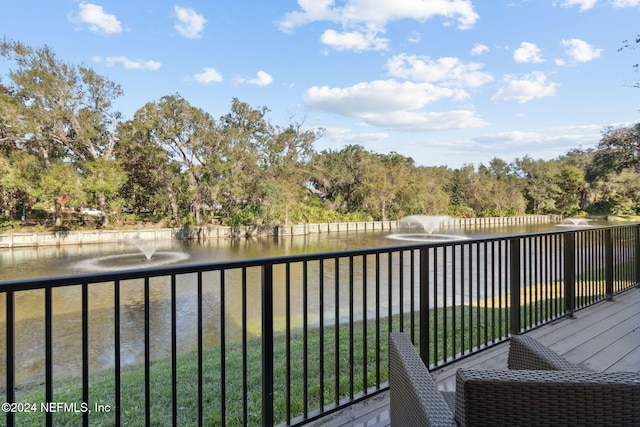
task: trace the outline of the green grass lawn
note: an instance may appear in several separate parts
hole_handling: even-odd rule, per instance
[[[379,329],[374,321],[353,323],[354,336],[352,345],[349,324],[325,326],[321,348],[320,328],[309,329],[307,336],[307,375],[306,393],[307,411],[312,412],[327,404],[386,382],[388,378],[388,345],[389,318],[379,320]],[[261,425],[262,373],[262,343],[259,337],[247,341],[247,376],[243,376],[243,342],[227,343],[224,349],[225,371],[222,375],[222,346],[213,346],[203,349],[202,384],[203,420],[205,425],[221,425],[221,417],[225,417],[227,425],[242,425],[246,413],[248,425]],[[429,311],[430,344],[429,349],[430,363],[441,361],[488,342],[501,340],[508,332],[509,325],[508,308],[458,306]],[[274,408],[276,424],[286,421],[288,401],[292,419],[305,412],[304,353],[304,335],[302,330],[293,330],[290,341],[290,392],[287,400],[287,358],[286,335],[279,332],[274,339]],[[177,355],[177,408],[178,426],[197,425],[198,407],[198,355],[195,350]],[[172,425],[172,377],[171,358],[153,359],[150,368],[150,415],[152,426]],[[142,364],[123,367],[121,374],[121,423],[128,426],[143,426],[145,419],[145,370]],[[90,374],[89,408],[93,411],[95,403],[111,408],[110,412],[90,412],[90,426],[110,426],[115,424],[114,371],[106,370]],[[82,403],[82,378],[73,377],[55,381],[53,401]],[[522,326],[526,328],[547,318],[557,316],[555,307],[562,307],[562,300],[551,300],[522,310]],[[16,402],[44,402],[44,384],[23,384],[16,391]],[[44,424],[44,413],[16,414],[17,426],[38,426]],[[82,413],[54,413],[54,425],[59,426],[81,424]],[[400,315],[394,315],[391,321],[391,330],[400,330]],[[404,329],[410,334],[410,313],[404,316]],[[419,313],[415,312],[415,337],[418,342]],[[246,381],[246,409],[242,381]],[[529,316],[534,307],[540,316]],[[222,403],[223,383],[225,398]]]
[[[374,321],[354,323],[353,347],[349,337],[349,324],[341,324],[337,332],[334,325],[324,326],[323,351],[320,347],[320,330],[315,328],[308,331],[307,340],[308,351],[307,366],[307,410],[311,412],[320,408],[322,400],[325,405],[331,403],[340,398],[356,393],[386,382],[388,378],[387,349],[389,322],[386,318],[380,320],[378,330]],[[242,342],[233,342],[225,346],[225,402],[220,401],[223,378],[221,369],[222,349],[219,345],[205,348],[203,352],[203,417],[205,425],[220,425],[223,407],[227,425],[242,425],[244,416],[243,369]],[[430,346],[431,359],[451,356],[455,344],[457,353],[470,349],[468,337],[463,342],[461,331],[466,328],[465,336],[484,337],[486,329],[489,335],[499,337],[506,334],[506,309],[482,309],[459,306],[430,312],[431,335],[440,338]],[[179,426],[197,424],[198,404],[198,355],[195,351],[178,355],[177,361],[177,401]],[[163,426],[172,424],[172,379],[171,358],[152,360],[150,368],[151,425]],[[121,405],[122,425],[143,426],[145,418],[145,372],[142,364],[123,367],[121,374]],[[106,370],[91,374],[89,395],[90,421],[91,426],[110,426],[115,424],[114,371]],[[262,377],[261,357],[262,347],[260,337],[247,341],[246,410],[248,425],[259,425],[261,421]],[[291,332],[290,356],[290,412],[294,418],[304,413],[304,336],[301,329]],[[286,334],[276,334],[274,345],[274,407],[276,424],[286,421],[287,406],[286,379]],[[55,381],[53,401],[82,403],[82,378],[73,377]],[[16,402],[45,402],[44,384],[25,384],[16,390]],[[17,426],[38,426],[44,424],[44,413],[37,412],[16,414]],[[82,413],[61,412],[54,414],[54,425],[78,425],[81,421]],[[111,408],[110,412],[93,412],[95,403]],[[393,316],[391,329],[400,330],[400,316]],[[410,328],[410,315],[406,314],[404,321],[405,329]],[[453,330],[454,309],[456,313],[456,331]],[[469,322],[470,312],[474,323],[472,329]],[[443,336],[448,336],[446,349],[444,345]],[[465,311],[465,322],[461,318],[461,310]],[[366,324],[366,347],[363,337]],[[496,324],[497,319],[503,319],[503,324]],[[418,326],[418,312],[414,322]],[[321,387],[321,374],[325,381]]]

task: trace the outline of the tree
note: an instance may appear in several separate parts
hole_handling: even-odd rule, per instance
[[[0,54],[13,62],[18,66],[8,74],[14,84],[15,97],[22,106],[24,127],[20,137],[23,148],[38,156],[43,168],[53,167],[58,160],[72,162],[80,172],[82,164],[89,160],[103,159],[95,164],[106,168],[103,172],[104,176],[118,166],[108,164],[113,158],[114,147],[117,141],[116,128],[121,114],[113,110],[112,101],[124,94],[120,86],[97,74],[90,68],[70,65],[56,58],[54,52],[46,46],[39,49],[34,49],[19,42],[2,41],[0,45]],[[106,212],[106,194],[97,194],[97,201],[101,210]],[[103,216],[103,226],[108,226],[108,216]]]
[[[14,91],[8,87],[0,84],[0,153],[7,155],[19,148],[20,141],[26,133],[24,125],[25,120],[23,107],[15,96]]]
[[[170,160],[177,162],[187,178],[187,191],[186,198],[190,203],[190,208],[195,217],[196,224],[200,225],[202,221],[201,215],[205,207],[212,208],[217,202],[218,191],[219,186],[217,182],[220,174],[220,164],[225,152],[220,145],[222,140],[215,122],[210,115],[201,109],[190,105],[185,99],[178,95],[169,95],[161,98],[159,102],[148,103],[136,113],[136,119],[142,122],[141,127],[146,130],[146,134],[155,145],[165,150]],[[162,178],[167,185],[172,181],[170,177],[166,176]],[[158,172],[165,173],[169,171],[165,168],[161,168]]]
[[[527,201],[527,211],[536,214],[542,213],[557,212],[556,200],[561,191],[555,178],[557,170],[555,165],[551,162],[547,162],[543,160],[534,160],[527,156],[514,160],[514,169],[519,177],[523,180],[524,196]]]
[[[638,35],[632,40],[625,40],[621,43],[623,43],[622,47],[619,48],[618,51],[619,52],[626,49],[631,49],[635,48],[639,43],[640,45],[640,35]],[[640,63],[635,63],[633,66],[637,72],[640,68]],[[640,88],[640,82],[636,82],[633,87]]]
[[[640,171],[640,123],[636,123],[634,126],[617,128],[610,127],[606,128],[598,145],[593,161],[592,174],[601,174],[605,171],[614,170],[618,172],[630,167]]]
[[[463,167],[462,171],[466,176],[466,197],[468,205],[472,208],[477,216],[500,216],[509,214],[514,215],[523,212],[525,203],[521,195],[513,185],[503,175],[502,177],[494,175],[489,168],[481,164],[476,172],[472,166]]]
[[[105,204],[106,199],[113,200],[121,187],[125,184],[127,175],[117,160],[109,160],[102,158],[97,158],[84,161],[81,165],[82,173],[82,187],[86,193],[87,197],[97,200],[99,205],[104,209],[110,207]]]
[[[49,200],[53,200],[54,204],[53,211],[54,227],[62,227],[62,208],[69,206],[84,204],[84,194],[79,177],[72,165],[61,162],[57,162],[36,174],[38,178],[36,187],[31,190],[32,195],[40,199]]]
[[[557,184],[560,190],[556,198],[556,209],[563,214],[569,214],[581,208],[582,194],[585,182],[584,172],[575,166],[570,165],[566,165],[561,167],[556,176]]]
[[[18,181],[19,173],[20,169],[15,165],[15,158],[21,154],[18,146],[20,135],[24,133],[22,127],[23,120],[22,107],[15,97],[13,91],[0,83],[0,216],[4,216],[9,217],[13,216],[20,192]]]
[[[313,144],[322,134],[323,130],[302,130],[302,123],[292,123],[286,128],[282,129],[275,127],[273,137],[267,139],[261,167],[265,170],[265,197],[264,206],[271,210],[266,216],[281,218],[285,224],[289,224],[289,213],[291,206],[300,202],[306,195],[307,187],[306,185],[311,175],[309,166],[313,151]]]
[[[349,145],[338,151],[330,150],[324,150],[316,155],[313,160],[314,168],[313,175],[311,180],[314,187],[332,204],[333,208],[347,212],[355,212],[362,207],[363,195],[360,190],[366,179],[367,174],[371,165],[371,154],[359,145]]]
[[[495,157],[489,161],[488,171],[494,176],[498,179],[502,180],[510,178],[514,176],[511,170],[511,166],[505,161],[499,158]]]
[[[578,203],[579,209],[584,209],[590,202],[593,198],[593,177],[590,176],[590,170],[595,154],[595,150],[590,148],[591,149],[584,150],[579,148],[569,150],[566,154],[559,157],[558,162],[563,165],[571,166],[577,168],[582,173],[583,177],[582,182],[578,191]]]
[[[451,202],[449,193],[446,189],[450,188],[453,172],[442,165],[441,167],[418,167],[415,176],[404,191],[409,193],[404,196],[405,204],[406,214],[442,214],[446,212]]]
[[[462,168],[454,170],[447,185],[447,190],[449,194],[450,202],[452,206],[465,207],[469,207],[468,199],[466,189],[467,186],[468,174],[464,172],[467,167],[471,167],[473,170],[473,165],[464,165]]]
[[[4,216],[9,217],[13,216],[16,200],[16,194],[18,190],[18,177],[19,171],[12,163],[10,159],[0,154],[0,217]]]
[[[265,197],[278,189],[266,180],[265,167],[268,163],[267,146],[274,136],[274,129],[265,116],[269,111],[267,107],[254,108],[234,97],[231,107],[231,111],[219,119],[220,137],[225,149],[224,166],[221,182],[221,204],[223,208],[223,215],[234,226],[240,222],[263,220],[263,210]]]
[[[392,151],[389,155],[377,154],[372,154],[369,169],[365,180],[359,190],[362,195],[362,207],[370,211],[374,217],[385,221],[390,218],[397,218],[403,210],[401,204],[400,196],[404,187],[408,185],[410,174],[415,168],[413,159],[405,157]]]
[[[127,180],[120,190],[120,195],[125,201],[127,208],[136,213],[154,213],[160,216],[171,218],[174,224],[178,224],[180,217],[181,196],[184,181],[180,171],[181,165],[176,161],[171,159],[169,153],[155,141],[153,123],[143,109],[137,112],[133,120],[120,124],[118,133],[120,141],[116,149],[116,155],[127,174]]]

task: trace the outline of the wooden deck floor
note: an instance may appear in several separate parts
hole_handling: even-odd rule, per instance
[[[613,301],[606,301],[576,312],[573,318],[563,318],[527,333],[569,360],[582,366],[585,370],[601,372],[629,371],[640,372],[640,289],[634,288],[616,296]],[[364,402],[315,422],[311,426],[344,427],[389,427],[388,391]],[[508,343],[503,343],[457,363],[432,372],[433,376],[442,390],[455,390],[455,371],[460,368],[495,369],[506,369]]]

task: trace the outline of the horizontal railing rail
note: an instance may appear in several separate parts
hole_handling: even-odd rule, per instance
[[[640,283],[640,227],[636,225],[584,228],[479,239],[453,240],[399,246],[61,277],[0,282],[0,378],[7,426],[75,424],[92,425],[302,425],[387,389],[387,339],[389,331],[407,331],[430,369],[453,362],[523,332],[613,296]]]

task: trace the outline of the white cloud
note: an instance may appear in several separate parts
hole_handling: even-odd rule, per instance
[[[543,136],[542,134],[535,132],[511,131],[506,132],[502,132],[484,135],[473,138],[474,141],[483,144],[514,146],[519,146],[539,143]]]
[[[411,43],[420,43],[421,41],[421,34],[418,32],[413,32],[407,37],[407,41],[408,41]]]
[[[384,132],[365,132],[359,133],[347,128],[326,127],[323,137],[343,144],[348,143],[352,144],[355,143],[369,143],[373,141],[385,140],[385,139],[389,138],[389,134]]]
[[[636,7],[640,6],[640,0],[613,0],[613,6],[616,7],[620,8],[629,7]]]
[[[491,74],[480,71],[484,65],[480,63],[462,63],[459,58],[451,57],[445,57],[434,60],[425,56],[420,56],[401,54],[389,59],[386,66],[391,76],[423,82],[441,82],[444,86],[467,87],[479,87],[493,80]]]
[[[571,39],[569,40],[562,40],[562,45],[567,48],[566,53],[574,60],[578,62],[587,62],[595,59],[599,57],[604,49],[599,48],[595,48],[588,43],[582,40],[578,39]]]
[[[439,16],[457,20],[461,29],[467,29],[472,27],[479,17],[473,8],[471,0],[431,0],[427,2],[420,0],[406,0],[394,2],[377,0],[346,0],[341,7],[334,7],[334,0],[297,0],[301,10],[287,13],[280,22],[280,28],[285,31],[289,31],[295,28],[312,22],[323,21],[331,21],[343,23],[362,23],[383,25],[391,21],[405,19],[414,19],[422,22],[432,17]]]
[[[544,61],[541,56],[541,52],[540,48],[536,45],[532,43],[526,42],[522,42],[519,48],[515,50],[513,57],[516,62],[521,63],[540,63]]]
[[[117,19],[115,15],[106,13],[101,6],[89,3],[80,3],[77,15],[71,19],[73,20],[88,25],[90,30],[93,32],[105,35],[117,34],[123,32],[121,22]]]
[[[563,7],[566,7],[579,6],[579,10],[582,12],[590,9],[594,7],[597,2],[597,0],[565,0],[562,4]]]
[[[245,79],[238,79],[238,83],[246,83],[262,87],[267,86],[273,82],[273,77],[269,74],[264,71],[260,70],[257,74],[255,78],[247,80]]]
[[[183,36],[190,39],[196,39],[201,37],[201,34],[204,29],[204,25],[207,21],[202,15],[197,13],[193,9],[179,6],[175,6],[174,9],[175,14],[178,21],[173,27]]]
[[[422,0],[385,1],[381,0],[345,0],[342,5],[336,6],[334,0],[298,0],[299,10],[286,13],[279,23],[280,29],[285,32],[290,32],[297,28],[313,22],[329,21],[341,25],[343,31],[328,30],[324,32],[322,41],[332,47],[348,49],[352,46],[359,50],[372,49],[383,50],[388,42],[384,39],[378,39],[377,34],[385,32],[385,27],[389,22],[407,19],[411,19],[422,22],[434,17],[440,17],[450,20],[457,20],[459,29],[467,29],[472,28],[479,17],[475,11],[471,0],[431,0],[427,2]]]
[[[340,21],[340,13],[336,10],[330,8],[334,5],[334,0],[298,0],[298,4],[302,10],[286,13],[283,19],[279,22],[279,26],[282,31],[289,32],[298,27],[317,21]]]
[[[460,129],[484,127],[489,124],[477,116],[475,112],[467,110],[455,110],[443,112],[430,112],[398,111],[390,113],[380,114],[371,113],[361,116],[365,121],[372,125],[384,128],[391,129],[409,131],[438,131],[450,129]]]
[[[485,45],[481,44],[475,44],[471,51],[471,55],[474,56],[478,56],[483,54],[484,53],[489,51],[489,47]]]
[[[358,31],[337,33],[335,30],[329,29],[324,32],[321,37],[322,43],[337,50],[350,50],[358,52],[368,50],[386,50],[388,47],[389,40],[384,38],[378,38],[375,31],[362,32]]]
[[[586,125],[570,125],[550,127],[548,130],[552,133],[558,134],[559,133],[565,134],[568,133],[577,133],[584,134],[585,132],[594,133],[600,133],[605,126],[601,124],[590,124]]]
[[[310,107],[356,117],[373,112],[386,112],[418,109],[430,103],[445,98],[454,96],[454,91],[447,88],[440,88],[429,83],[398,82],[394,80],[379,80],[371,82],[363,82],[347,88],[331,88],[327,86],[319,87],[315,86],[309,89],[304,96],[305,103]]]
[[[505,87],[499,89],[498,93],[492,97],[492,101],[496,102],[501,101],[514,101],[520,103],[528,102],[534,99],[546,97],[555,95],[558,84],[553,82],[547,82],[546,75],[541,72],[533,72],[522,79],[518,79],[512,76],[506,76],[505,80],[507,84]]]
[[[204,68],[202,73],[196,74],[193,76],[196,81],[200,83],[209,84],[213,82],[223,82],[223,77],[219,72],[213,68]]]
[[[446,98],[455,98],[460,95],[457,90],[435,86],[429,83],[398,82],[394,80],[380,80],[376,81],[360,83],[347,88],[311,87],[304,96],[304,102],[308,107],[350,117],[362,118],[369,125],[401,130],[435,130],[455,128],[476,127],[486,124],[471,111],[432,112],[418,111],[430,103]]]
[[[99,63],[103,63],[110,67],[120,63],[125,69],[138,69],[157,70],[161,68],[161,63],[156,61],[150,60],[145,61],[143,60],[131,60],[126,57],[122,56],[111,56],[104,58],[98,56],[94,56],[92,61]]]
[[[496,152],[503,152],[509,154],[520,151],[524,155],[528,155],[536,158],[541,157],[552,158],[565,154],[570,150],[579,146],[589,147],[596,145],[600,137],[598,131],[582,133],[572,133],[574,132],[563,133],[559,130],[548,129],[542,132],[532,132],[514,131],[497,133],[484,135],[473,138],[474,143],[477,144],[476,149],[485,150],[489,150],[494,156]]]

